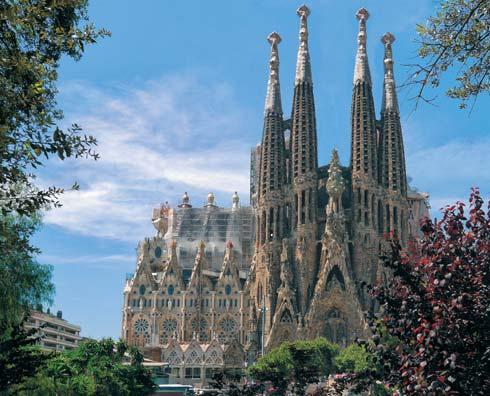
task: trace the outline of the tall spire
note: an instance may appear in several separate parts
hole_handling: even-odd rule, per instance
[[[370,74],[366,49],[366,21],[370,15],[366,9],[362,8],[357,12],[356,16],[359,22],[358,46],[354,74],[352,108],[352,126],[351,163],[353,180],[357,178],[363,178],[363,184],[369,184],[373,185],[377,183],[378,176],[377,163],[377,142],[376,121],[372,91]]]
[[[279,78],[279,60],[278,45],[281,41],[281,38],[277,32],[273,32],[267,37],[268,41],[271,45],[271,53],[269,65],[269,70],[270,68],[265,107],[265,115],[271,113],[282,114],[282,109]]]
[[[296,241],[295,258],[298,289],[298,307],[300,315],[305,315],[314,285],[316,267],[314,260],[316,253],[316,240],[318,221],[318,168],[316,119],[310,59],[308,48],[307,18],[311,11],[305,6],[301,6],[297,11],[300,21],[299,47],[291,118],[290,160],[291,166],[292,202],[293,206],[291,224],[291,229]]]
[[[300,43],[298,51],[297,60],[295,80],[295,86],[301,82],[306,82],[311,84],[312,80],[310,58],[308,46],[308,34],[307,19],[310,14],[310,10],[306,5],[302,5],[302,6],[298,8],[297,13],[300,18],[300,26],[299,37]]]
[[[366,22],[369,17],[369,12],[365,8],[361,8],[356,14],[356,16],[359,21],[358,46],[356,57],[355,69],[354,76],[354,84],[359,81],[363,81],[370,85],[371,85],[371,78],[366,48],[367,33],[366,32]]]
[[[382,104],[382,112],[389,110],[399,112],[397,97],[396,92],[396,87],[394,78],[393,63],[393,59],[392,44],[395,40],[394,35],[388,32],[383,36],[381,40],[385,47],[384,62],[384,82]]]
[[[318,166],[317,153],[316,121],[310,58],[308,48],[307,18],[310,13],[309,8],[303,5],[297,11],[300,21],[300,33],[299,37],[300,43],[298,53],[291,123],[291,137],[292,181],[295,198],[295,211],[296,219],[292,222],[296,226],[316,222],[317,186],[317,170]]]
[[[401,124],[396,92],[396,86],[394,78],[392,44],[396,38],[390,33],[386,33],[381,40],[385,46],[384,65],[384,82],[381,115],[382,132],[381,135],[379,152],[380,162],[380,179],[383,185],[389,192],[401,194],[402,196],[406,196],[407,188],[404,149]]]
[[[258,193],[258,215],[257,226],[261,225],[257,232],[259,243],[278,238],[284,228],[279,223],[283,216],[279,213],[283,211],[283,188],[286,182],[286,154],[284,136],[284,127],[279,84],[279,64],[278,45],[281,39],[278,33],[274,32],[267,37],[271,47],[270,70],[265,108],[263,134],[261,148],[261,154]]]

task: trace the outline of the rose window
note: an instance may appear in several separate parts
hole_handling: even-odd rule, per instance
[[[139,335],[148,332],[149,326],[148,321],[144,319],[139,319],[135,321],[134,327],[135,333]]]
[[[221,329],[225,332],[229,333],[235,331],[237,326],[236,327],[236,322],[232,319],[231,319],[228,318],[221,321]]]
[[[207,321],[203,318],[201,318],[199,322],[199,327],[198,324],[198,320],[196,319],[195,318],[192,322],[192,330],[195,331],[203,331],[207,329]]]
[[[168,319],[164,321],[162,326],[164,333],[169,334],[171,334],[175,332],[177,328],[177,321],[174,319]]]

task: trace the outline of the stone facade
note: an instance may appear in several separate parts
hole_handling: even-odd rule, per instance
[[[308,44],[308,7],[302,6],[297,11],[300,21],[299,43],[291,118],[283,116],[279,79],[279,34],[273,32],[268,38],[271,48],[262,142],[251,151],[250,206],[241,207],[237,193],[232,196],[232,208],[218,208],[211,192],[203,208],[193,208],[186,192],[176,208],[164,205],[152,213],[157,236],[140,243],[136,273],[126,282],[123,318],[123,337],[133,345],[161,348],[161,358],[170,362],[183,376],[186,371],[185,352],[193,345],[202,357],[198,364],[204,364],[210,344],[223,351],[233,347],[248,355],[247,361],[287,340],[323,336],[342,345],[368,333],[362,312],[374,309],[374,304],[358,284],[385,281],[388,276],[380,265],[378,257],[386,234],[396,234],[403,244],[416,235],[418,220],[428,214],[428,196],[408,189],[405,165],[402,131],[394,77],[392,45],[395,37],[389,33],[383,35],[384,55],[384,85],[380,118],[376,118],[366,46],[368,12],[364,9],[358,10],[359,32],[354,72],[351,122],[351,159],[349,167],[343,167],[334,149],[329,166],[319,166],[313,82]],[[241,364],[218,359],[220,367],[235,367]],[[207,377],[194,365],[201,378]]]

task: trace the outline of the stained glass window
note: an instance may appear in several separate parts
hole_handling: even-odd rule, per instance
[[[167,293],[170,295],[173,295],[174,293],[174,287],[173,285],[169,285],[167,289]]]
[[[165,333],[173,333],[177,328],[177,321],[174,319],[168,319],[164,321],[162,326]]]
[[[194,319],[192,322],[192,329],[195,331],[203,331],[207,329],[207,321],[203,318],[201,318],[199,322],[199,330],[198,327],[198,323],[197,319]]]
[[[155,257],[160,258],[162,254],[162,250],[160,246],[157,246],[155,249]]]
[[[236,323],[233,319],[227,318],[228,319],[223,319],[221,322],[221,327],[224,332],[232,332],[236,330]]]
[[[143,319],[137,319],[134,325],[134,327],[135,333],[139,335],[147,332],[149,328],[149,325],[147,320]]]
[[[225,288],[225,293],[226,295],[230,295],[232,292],[232,287],[230,285],[226,285]]]

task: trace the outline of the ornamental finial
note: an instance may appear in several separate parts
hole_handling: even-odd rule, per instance
[[[278,45],[281,41],[280,35],[276,32],[272,32],[267,39],[271,46],[271,54],[269,64],[269,77],[264,114],[273,113],[282,114],[282,107],[280,95],[279,72],[279,60]]]
[[[272,45],[277,44],[279,44],[282,40],[280,36],[277,32],[271,32],[267,38],[268,42]]]
[[[370,15],[367,9],[363,8],[362,8],[358,10],[356,14],[357,19],[361,21],[362,20],[366,21],[369,17]]]
[[[393,55],[392,44],[395,40],[394,34],[388,32],[383,35],[381,40],[385,47],[384,58],[384,81],[382,103],[382,113],[386,111],[394,111],[398,112],[399,110],[396,91],[396,86],[394,78],[393,63]]]
[[[356,60],[354,76],[354,84],[358,82],[365,82],[371,85],[371,80],[369,67],[367,58],[366,47],[367,36],[366,27],[366,22],[369,17],[369,12],[364,8],[362,8],[357,11],[356,16],[359,21],[358,44],[358,48],[356,56]]]
[[[298,8],[297,11],[298,16],[307,18],[310,14],[311,13],[309,8],[304,4]]]
[[[381,42],[386,45],[390,45],[396,40],[395,36],[392,33],[388,32],[384,34],[381,39]]]
[[[310,14],[310,9],[305,5],[303,5],[297,9],[297,14],[300,18],[299,39],[300,43],[298,51],[297,60],[295,80],[295,85],[305,82],[312,84],[311,68],[309,51],[308,46],[308,33],[307,18]]]

